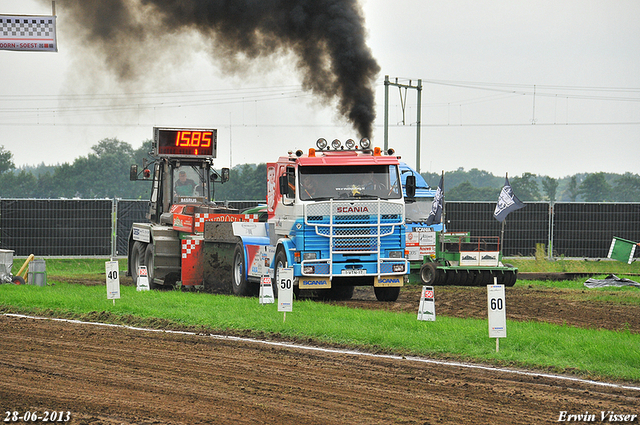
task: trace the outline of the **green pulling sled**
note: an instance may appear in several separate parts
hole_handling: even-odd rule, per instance
[[[446,285],[469,286],[479,287],[494,283],[497,278],[497,283],[510,287],[514,285],[517,279],[518,269],[510,264],[503,264],[499,237],[471,236],[469,232],[454,232],[450,233],[434,232],[435,242],[432,247],[421,247],[426,254],[421,256],[421,260],[411,262],[410,282],[430,286]]]

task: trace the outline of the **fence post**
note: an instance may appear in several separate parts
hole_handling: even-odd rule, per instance
[[[112,222],[111,237],[111,259],[116,258],[117,246],[117,224],[118,220],[117,207],[118,202],[117,198],[112,198],[112,217],[111,224]]]
[[[554,229],[554,206],[551,201],[549,204],[549,218],[548,241],[548,257],[549,261],[553,261],[553,251]]]

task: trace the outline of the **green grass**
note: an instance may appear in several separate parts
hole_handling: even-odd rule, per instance
[[[310,301],[295,302],[292,312],[287,314],[285,322],[276,305],[259,305],[258,299],[176,291],[157,291],[139,292],[132,286],[121,286],[121,300],[106,300],[106,286],[88,286],[51,282],[48,287],[0,285],[0,312],[16,312],[149,326],[266,336],[342,346],[380,352],[453,358],[571,373],[592,378],[619,379],[640,382],[640,334],[577,328],[543,323],[507,321],[507,338],[501,340],[499,353],[495,353],[495,340],[488,338],[488,321],[437,316],[437,322],[418,322],[415,314],[375,310],[354,309]]]
[[[542,273],[598,273],[606,275],[612,273],[618,275],[640,275],[640,261],[635,261],[629,264],[613,260],[571,260],[560,258],[553,261],[549,261],[545,259],[535,259],[511,257],[502,260],[503,262],[511,264],[518,268],[519,272]]]
[[[66,258],[62,259],[45,259],[47,275],[62,278],[99,278],[104,279],[105,271],[105,263],[109,259],[101,258]],[[25,262],[25,258],[14,258],[12,273],[16,275]],[[119,269],[124,273],[127,268],[127,263],[126,259],[119,259]]]
[[[532,272],[596,273],[604,275],[612,273],[621,276],[640,279],[640,261],[634,261],[632,265],[612,260],[574,260],[558,259],[554,261],[514,257],[509,257],[503,262],[512,264],[518,268],[521,273]],[[69,259],[46,259],[47,275],[63,277],[79,277],[83,276],[97,278],[104,277],[105,258],[71,258]],[[16,274],[23,264],[25,259],[14,259],[13,273]],[[119,269],[124,272],[127,267],[127,259],[119,259]]]

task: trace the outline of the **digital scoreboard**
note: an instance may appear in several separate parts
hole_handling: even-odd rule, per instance
[[[154,128],[154,143],[156,155],[161,157],[192,158],[216,158],[217,148],[217,129],[194,129]]]

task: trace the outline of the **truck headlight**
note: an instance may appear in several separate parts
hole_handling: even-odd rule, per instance
[[[389,253],[389,257],[392,258],[403,258],[403,254],[402,251],[390,251]]]
[[[315,267],[313,266],[304,266],[303,269],[303,274],[307,275],[311,274],[315,274]]]
[[[396,272],[404,272],[405,270],[405,265],[403,264],[394,264],[392,267],[393,271]]]
[[[305,252],[303,255],[303,259],[306,260],[314,260],[317,258],[317,254],[314,252]]]

